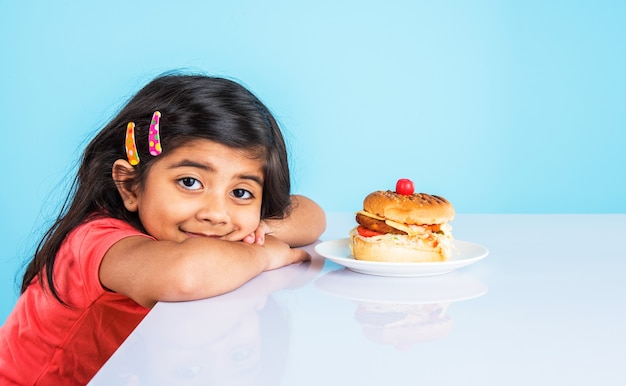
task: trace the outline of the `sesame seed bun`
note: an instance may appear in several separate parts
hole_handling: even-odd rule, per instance
[[[455,211],[452,205],[444,198],[439,196],[422,193],[415,193],[411,195],[402,195],[389,190],[385,191],[376,191],[369,194],[365,199],[363,204],[364,210],[371,213],[386,219],[401,223],[410,225],[415,224],[442,224],[451,221],[455,215]]]

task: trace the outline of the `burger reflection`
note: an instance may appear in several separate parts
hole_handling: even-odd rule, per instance
[[[330,272],[316,280],[315,287],[328,294],[353,301],[356,305],[355,319],[360,326],[365,337],[376,343],[392,346],[400,350],[405,350],[420,342],[435,340],[448,335],[452,328],[452,320],[446,313],[452,303],[479,297],[487,293],[487,286],[481,281],[457,272],[436,276],[413,278],[401,278],[366,275],[353,272],[347,269],[342,269]]]
[[[289,346],[290,330],[288,310],[271,294],[280,290],[300,287],[311,281],[320,271],[323,265],[323,259],[314,259],[310,262],[263,273],[235,291],[216,297],[193,302],[179,303],[160,303],[157,317],[151,313],[144,319],[141,330],[129,336],[127,345],[123,345],[89,385],[125,384],[130,385],[278,385],[284,372]],[[134,364],[131,369],[128,363]]]
[[[361,326],[363,334],[369,339],[377,343],[391,345],[399,349],[407,349],[417,342],[437,339],[448,334],[452,327],[452,320],[445,314],[448,304],[385,304],[359,303],[354,317]]]

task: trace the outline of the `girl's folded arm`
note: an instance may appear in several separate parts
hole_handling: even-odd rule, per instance
[[[124,238],[112,246],[105,255],[101,264],[99,274],[102,285],[109,290],[128,296],[143,306],[150,308],[158,301],[179,301],[192,300],[219,295],[235,289],[265,270],[277,268],[281,266],[305,260],[308,256],[304,251],[292,250],[285,244],[269,236],[263,246],[208,238],[191,238],[182,242],[164,241],[156,241],[139,236]]]
[[[314,201],[304,196],[294,194],[291,198],[292,203],[291,210],[288,216],[280,220],[265,220],[271,229],[270,234],[287,243],[292,247],[298,247],[310,244],[316,241],[324,231],[326,227],[326,218],[323,209]]]

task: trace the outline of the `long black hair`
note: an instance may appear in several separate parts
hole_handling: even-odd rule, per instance
[[[135,135],[140,163],[135,166],[135,172],[121,183],[141,189],[155,157],[149,155],[148,132],[153,112],[161,111],[160,134],[164,154],[195,139],[207,139],[237,149],[241,149],[262,160],[264,164],[263,200],[260,215],[262,219],[283,218],[290,208],[290,179],[286,147],[278,124],[266,106],[254,95],[243,86],[231,80],[201,75],[167,74],[155,79],[142,88],[100,132],[93,138],[84,151],[77,175],[58,217],[37,246],[34,257],[27,266],[22,282],[21,289],[22,294],[34,278],[39,277],[41,284],[47,283],[53,295],[62,303],[53,282],[53,273],[56,256],[64,240],[72,230],[98,213],[122,220],[145,232],[137,213],[126,210],[112,176],[112,168],[115,161],[126,158],[125,140],[127,122],[136,122]]]

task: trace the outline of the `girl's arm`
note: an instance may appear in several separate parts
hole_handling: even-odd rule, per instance
[[[158,301],[179,301],[192,300],[215,296],[234,290],[262,272],[309,259],[311,257],[303,250],[290,248],[286,243],[268,235],[263,245],[229,241],[210,238],[191,238],[181,242],[157,241],[140,236],[127,237],[114,244],[106,253],[101,264],[99,274],[102,285],[109,290],[128,296],[142,306],[151,307]]]
[[[326,227],[326,219],[325,214],[321,207],[313,201],[305,196],[292,195],[292,208],[289,216],[281,220],[265,220],[270,229],[269,234],[287,243],[292,247],[297,247],[307,245],[316,241],[324,231]]]

